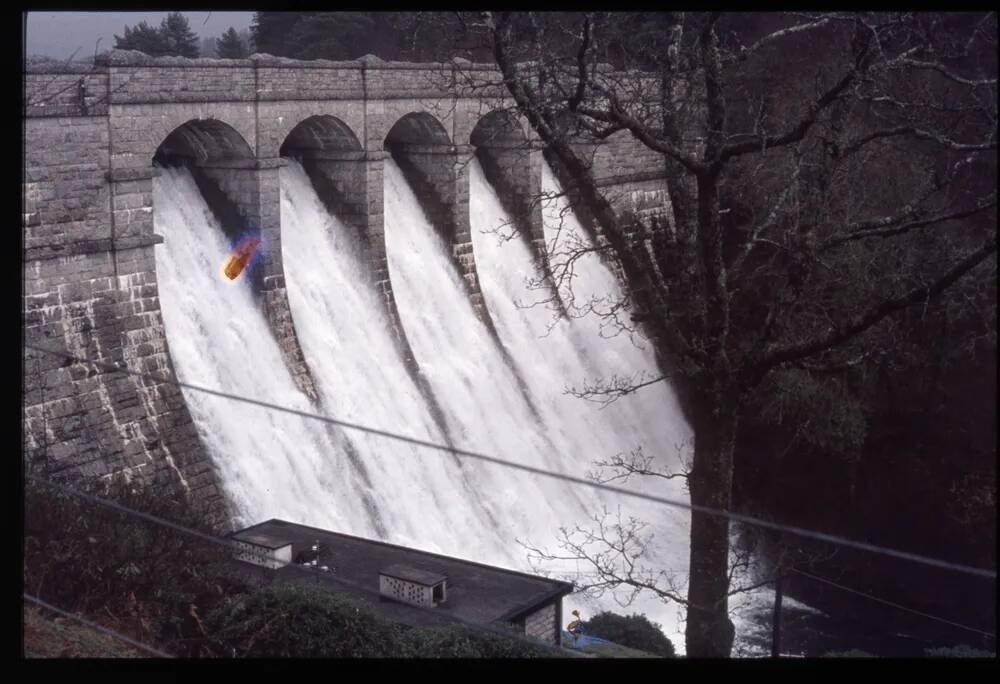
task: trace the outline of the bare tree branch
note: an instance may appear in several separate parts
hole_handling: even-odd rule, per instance
[[[916,60],[908,58],[903,58],[896,61],[896,64],[913,67],[919,69],[927,69],[937,71],[956,83],[975,87],[987,85],[993,85],[997,84],[997,79],[968,79],[960,76],[951,71],[941,64],[936,62],[931,62]]]
[[[853,318],[845,324],[835,328],[831,327],[827,333],[816,339],[772,349],[755,365],[754,372],[759,374],[778,365],[806,358],[842,343],[864,332],[896,311],[937,296],[996,251],[997,243],[995,237],[964,258],[932,284],[914,289],[901,296],[881,302],[872,307],[868,311]]]
[[[737,56],[726,61],[743,61],[747,59],[756,51],[763,46],[781,39],[793,34],[811,30],[825,26],[830,22],[831,16],[824,16],[817,20],[802,24],[798,24],[775,31],[759,39],[748,47],[741,46]]]
[[[977,206],[910,222],[905,224],[892,227],[859,229],[846,234],[832,237],[819,246],[818,251],[822,252],[851,241],[875,237],[884,238],[900,235],[914,229],[925,227],[951,220],[958,220],[972,216],[996,205],[996,195],[980,202]]]
[[[912,126],[901,126],[894,128],[875,131],[847,144],[841,154],[845,156],[851,154],[867,144],[875,140],[898,136],[910,135],[919,139],[932,141],[957,151],[981,151],[996,148],[997,144],[995,140],[988,140],[976,143],[963,143],[955,141],[943,135]]]
[[[684,467],[679,473],[667,468],[658,469],[654,467],[655,458],[644,454],[641,446],[630,452],[627,456],[622,453],[618,453],[606,460],[599,460],[594,463],[600,470],[592,471],[589,475],[592,480],[599,483],[626,482],[634,475],[656,477],[668,480],[682,478],[687,478],[690,470],[690,463],[684,462],[683,451],[683,445],[675,445],[675,449]],[[604,470],[611,470],[611,475],[602,474]]]

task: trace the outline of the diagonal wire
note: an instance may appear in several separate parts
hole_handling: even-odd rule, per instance
[[[105,627],[80,616],[63,610],[27,593],[23,593],[23,598],[28,601],[54,612],[77,621],[100,632],[127,643],[137,648],[160,657],[167,658],[173,658],[174,656],[138,641],[120,633]]]
[[[996,634],[981,630],[951,621],[946,619],[907,607],[834,582],[831,580],[802,571],[795,568],[788,568],[788,570],[809,578],[832,586],[847,592],[855,594],[886,605],[958,628],[983,635],[992,639],[996,640]]]
[[[960,564],[897,549],[761,519],[747,515],[626,489],[567,474],[548,470],[377,428],[204,387],[162,376],[129,369],[116,364],[84,358],[66,352],[25,344],[26,348],[102,368],[111,372],[117,372],[173,385],[187,389],[339,426],[502,466],[625,496],[732,520],[756,527],[781,531],[797,536],[815,539],[834,544],[991,579],[996,579],[997,571]]]
[[[110,508],[174,530],[232,550],[233,539],[206,533],[168,520],[155,515],[143,512],[103,498],[32,475],[26,475],[26,479],[104,507]],[[536,642],[516,633],[511,633],[494,626],[475,622],[453,614],[447,614],[446,618],[464,624],[479,631],[527,642],[535,647],[541,647],[551,651],[562,653],[565,649],[543,642]],[[321,577],[328,578],[335,583],[355,589],[367,596],[371,596],[375,592],[369,587],[337,575],[317,575],[317,579]]]

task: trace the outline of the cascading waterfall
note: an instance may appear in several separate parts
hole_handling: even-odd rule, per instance
[[[559,465],[580,467],[580,456],[594,460],[638,448],[657,459],[657,465],[677,468],[677,451],[690,441],[690,433],[669,387],[663,383],[644,389],[641,395],[619,399],[598,410],[597,405],[567,394],[562,388],[616,375],[649,378],[660,376],[651,348],[637,335],[610,335],[609,328],[595,314],[579,315],[571,310],[570,318],[554,318],[552,308],[539,305],[550,293],[540,282],[532,263],[532,255],[522,238],[500,239],[499,233],[508,231],[509,219],[475,159],[470,167],[470,204],[472,235],[482,289],[501,339],[526,373],[533,395],[547,404],[546,428],[557,436],[567,460]],[[577,302],[599,297],[615,296],[621,289],[612,273],[591,253],[577,260],[572,290]],[[570,238],[589,246],[578,221],[559,199],[546,200],[543,215],[547,241],[555,254],[565,254]],[[543,170],[543,192],[555,196],[561,191],[547,166]]]
[[[180,381],[306,411],[314,410],[309,401],[296,387],[262,313],[254,300],[246,276],[232,282],[222,278],[221,269],[230,249],[222,230],[199,192],[190,172],[182,168],[165,168],[154,181],[155,227],[165,241],[157,250],[157,275],[162,312],[173,365]],[[239,523],[250,524],[273,517],[316,521],[337,528],[376,529],[360,497],[337,497],[336,493],[352,487],[364,490],[363,481],[346,456],[342,437],[322,423],[186,389],[182,389],[202,441],[210,452]]]
[[[652,460],[649,468],[677,473],[691,444],[691,434],[669,386],[662,382],[603,406],[571,395],[563,389],[617,376],[651,378],[660,376],[651,347],[639,334],[614,334],[615,328],[597,315],[620,295],[621,285],[594,252],[576,258],[571,286],[559,288],[564,301],[571,300],[569,317],[558,317],[553,307],[543,305],[553,294],[534,267],[531,251],[522,236],[511,236],[511,221],[477,160],[470,167],[470,215],[473,241],[482,290],[501,340],[524,372],[534,398],[541,407],[545,426],[563,457],[555,468],[578,476],[598,467],[593,463],[637,451]],[[689,518],[687,512],[616,496],[601,496],[602,504],[614,512],[620,507],[624,521],[632,514],[649,525],[643,532],[654,535],[641,560],[657,576],[660,570],[683,581],[688,563]],[[542,191],[550,197],[543,202],[543,224],[547,247],[557,269],[573,250],[592,246],[547,164],[543,166]],[[677,499],[687,500],[681,479],[645,478],[630,478],[629,488]],[[678,628],[678,608],[644,598],[633,605],[661,623],[667,632]],[[681,634],[670,634],[676,646],[684,648]],[[617,610],[613,602],[600,601],[602,609]],[[585,528],[591,510],[576,519]],[[595,312],[582,314],[589,305]]]
[[[485,231],[507,218],[477,165],[472,170],[472,227],[483,291],[500,339],[493,339],[475,314],[446,247],[428,221],[398,167],[385,160],[386,245],[395,296],[411,347],[457,446],[581,477],[594,468],[592,462],[640,447],[661,466],[677,467],[677,446],[691,437],[668,387],[661,384],[604,408],[563,394],[564,386],[599,377],[657,370],[650,349],[640,349],[625,337],[602,339],[592,318],[559,320],[547,336],[548,311],[514,306],[534,295],[522,283],[532,269],[530,252],[519,239],[500,244]],[[686,576],[688,529],[686,512],[599,493],[592,489],[476,461],[457,462],[449,455],[216,397],[183,390],[197,427],[219,470],[220,480],[242,523],[277,517],[525,571],[533,571],[520,541],[555,551],[558,527],[587,526],[606,506],[613,518],[634,516],[648,522],[653,536],[645,557],[650,568]],[[396,349],[378,299],[355,249],[356,233],[327,212],[300,166],[292,163],[281,171],[282,246],[289,301],[299,339],[321,398],[316,407],[296,388],[246,279],[229,284],[218,274],[229,245],[187,171],[169,168],[155,181],[156,225],[166,244],[156,248],[161,304],[174,365],[180,380],[438,442],[445,442]],[[683,651],[677,607],[642,598],[629,609],[647,613]],[[578,264],[579,290],[617,292],[618,282],[596,258]],[[624,486],[686,499],[679,479],[651,484],[632,480]],[[595,604],[571,595],[563,609],[622,610],[608,594]],[[502,342],[528,385],[522,389],[499,349]],[[541,566],[557,575],[587,570],[583,565]],[[524,395],[525,389],[539,412],[534,415]]]
[[[393,342],[383,310],[358,255],[356,233],[327,212],[302,167],[292,160],[281,172],[282,196],[283,250],[289,299],[299,338],[327,411],[343,419],[442,444],[445,442]],[[468,532],[483,522],[477,499],[469,492],[450,454],[419,449],[399,441],[352,431],[351,437],[369,468],[390,541],[436,551],[468,548]],[[483,525],[474,533],[479,542],[496,541],[495,530]],[[338,494],[351,496],[346,488]]]

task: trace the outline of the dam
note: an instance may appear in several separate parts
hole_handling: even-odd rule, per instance
[[[567,315],[561,286],[548,280],[561,240],[598,241],[585,218],[574,215],[561,178],[506,93],[494,67],[455,60],[444,64],[387,63],[370,56],[353,62],[297,61],[257,54],[248,60],[151,58],[137,52],[113,51],[92,67],[31,70],[26,75],[24,223],[25,339],[28,344],[134,371],[128,374],[25,349],[25,468],[52,479],[89,488],[120,475],[187,499],[220,530],[275,517],[527,571],[526,545],[556,549],[558,528],[593,525],[595,516],[613,529],[633,516],[649,523],[648,565],[686,575],[688,516],[506,469],[178,387],[179,381],[578,476],[594,471],[594,462],[637,451],[661,467],[680,468],[690,433],[669,387],[663,383],[603,408],[567,394],[564,388],[615,374],[658,373],[655,352],[641,334],[608,336],[597,319]],[[646,217],[665,211],[667,181],[657,157],[623,136],[589,146],[593,174],[620,211]],[[596,251],[575,265],[574,297],[595,303],[624,286]],[[229,283],[220,268],[238,238],[260,239],[260,251],[245,278]],[[651,602],[668,635],[678,630],[673,607]],[[687,498],[681,483],[669,481],[670,496]],[[653,492],[651,484],[632,480],[628,486]]]

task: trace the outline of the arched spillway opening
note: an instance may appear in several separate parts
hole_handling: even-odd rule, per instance
[[[434,116],[426,112],[414,112],[402,116],[390,129],[384,140],[384,148],[412,188],[424,212],[430,219],[430,224],[438,233],[446,244],[458,249],[466,238],[467,221],[463,222],[462,205],[464,200],[461,173],[457,166],[462,160],[461,156],[444,127]]]
[[[317,398],[312,376],[302,356],[287,302],[281,253],[281,227],[278,209],[278,159],[258,160],[246,141],[233,126],[214,118],[189,120],[168,133],[153,155],[153,162],[156,166],[182,169],[193,180],[215,219],[230,243],[230,253],[222,266],[222,273],[231,280],[244,280],[249,283],[280,346],[285,362],[299,387],[313,400]]]
[[[617,278],[593,250],[595,246],[547,163],[540,163],[539,190],[549,198],[541,204],[544,238],[559,254],[574,253],[575,261],[569,281],[579,301],[594,302],[595,309],[562,317],[558,308],[544,305],[550,293],[539,285],[532,249],[526,240],[506,239],[495,229],[512,221],[510,206],[478,160],[470,168],[470,210],[472,233],[483,296],[500,337],[518,368],[522,368],[531,394],[535,399],[547,437],[556,447],[552,467],[574,475],[593,470],[608,478],[616,471],[595,467],[595,463],[629,463],[663,475],[681,473],[692,436],[668,383],[658,383],[605,406],[565,394],[565,388],[605,382],[639,382],[661,376],[652,346],[640,334],[616,333],[611,305],[628,299]],[[579,527],[614,536],[617,523],[629,530],[632,515],[647,526],[634,530],[647,546],[638,567],[663,586],[685,578],[688,561],[689,517],[687,512],[614,496],[595,496],[571,487],[564,493],[568,510],[573,502],[587,513]],[[643,612],[662,624],[675,643],[683,644],[680,607],[645,596],[629,609]],[[681,478],[633,477],[615,483],[651,494],[682,500],[688,497]],[[585,545],[590,553],[611,550],[599,542]],[[586,535],[574,534],[574,542],[582,543]],[[591,604],[584,609],[591,613],[598,608]],[[601,518],[603,529],[591,516]],[[611,516],[603,518],[605,505]]]
[[[439,444],[452,443],[440,406],[420,373],[399,322],[386,260],[381,211],[371,211],[372,196],[382,199],[382,156],[364,154],[351,130],[334,116],[311,116],[293,128],[280,148],[287,162],[281,169],[282,244],[290,305],[304,353],[314,371],[323,406],[340,419]],[[479,531],[487,543],[500,527],[466,481],[461,464],[447,455],[427,454],[410,445],[354,431],[349,437],[357,458],[370,479],[382,529],[380,538],[442,550],[452,548],[454,530],[446,530],[451,509],[487,522]]]
[[[529,139],[517,117],[508,110],[494,110],[481,117],[471,132],[470,139],[479,168],[469,179],[473,186],[482,178],[490,185],[502,209],[503,217],[491,216],[489,220],[475,214],[482,206],[474,202],[483,198],[470,191],[473,202],[470,207],[473,224],[473,242],[476,252],[480,250],[481,237],[475,231],[492,233],[499,244],[515,237],[524,242],[532,255],[532,267],[524,276],[531,289],[540,291],[530,299],[536,304],[543,304],[564,316],[565,310],[553,280],[547,256],[542,214],[544,199],[541,186],[542,165],[546,164],[540,148]]]
[[[485,177],[495,190],[503,208],[512,220],[509,225],[498,231],[499,237],[510,237],[516,234],[529,244],[541,237],[540,206],[538,195],[540,188],[540,168],[532,156],[532,146],[515,115],[505,110],[495,110],[481,117],[470,134],[470,143],[475,149],[475,155]]]
[[[308,176],[318,196],[328,211],[356,232],[356,239],[350,247],[358,252],[358,258],[368,258],[369,230],[366,173],[366,155],[356,135],[346,123],[331,115],[315,115],[304,119],[292,129],[280,147],[280,155],[299,163]]]
[[[548,439],[545,427],[539,423],[531,401],[503,349],[478,314],[468,294],[468,283],[456,266],[453,247],[446,239],[448,232],[437,227],[419,193],[427,186],[411,182],[395,159],[398,155],[421,150],[402,146],[384,162],[384,201],[386,250],[402,323],[424,376],[443,409],[451,432],[458,447],[546,468],[560,463],[560,449]],[[480,552],[496,554],[498,564],[525,569],[523,552],[516,539],[548,539],[561,521],[582,519],[590,507],[582,505],[574,489],[524,473],[467,459],[463,470],[468,489],[479,506],[490,512],[493,539],[500,539],[500,547],[482,547]],[[466,174],[471,155],[459,160],[453,153],[442,154],[440,173]],[[468,222],[468,206],[462,207]]]
[[[314,345],[313,364],[336,358],[338,363],[320,374],[326,378],[338,377],[337,385],[354,385],[353,378],[393,376],[393,381],[384,383],[385,396],[409,402],[412,406],[428,406],[437,429],[430,430],[447,443],[451,439],[438,403],[421,374],[399,319],[386,258],[381,205],[381,177],[373,184],[368,172],[381,169],[380,159],[370,159],[347,124],[332,115],[310,116],[292,128],[279,150],[290,163],[282,171],[282,214],[287,227],[283,253],[290,264],[288,282],[295,321],[311,320],[317,310],[324,312],[328,326],[309,326],[310,345]],[[366,358],[343,347],[344,340],[365,345],[365,339],[390,340],[398,352],[390,370],[384,365],[386,356],[383,352],[367,358],[380,358],[380,365],[353,368],[358,373],[343,375],[351,366],[343,360]],[[395,378],[394,373],[400,362],[411,380]],[[343,334],[344,329],[357,328],[362,320],[367,331]],[[396,410],[388,407],[379,413],[390,418]],[[415,400],[409,393],[415,388],[422,397]],[[391,390],[394,384],[402,389],[402,393]],[[325,211],[316,207],[317,198]]]
[[[453,145],[443,126],[430,113],[407,113],[393,125],[383,143],[391,158],[387,165],[387,188],[389,181],[389,167],[398,172],[411,191],[422,214],[406,218],[404,225],[413,226],[423,216],[428,226],[449,256],[450,266],[442,265],[450,273],[454,271],[460,278],[460,284],[487,333],[492,339],[510,374],[515,378],[523,399],[537,422],[537,412],[520,371],[513,363],[497,334],[489,309],[483,303],[470,229],[469,204],[469,168],[474,159],[471,147]],[[392,230],[387,214],[387,232]],[[435,245],[430,251],[436,253],[440,250]],[[426,362],[418,361],[423,368]]]
[[[240,241],[261,240],[259,197],[254,197],[253,186],[248,180],[254,170],[255,160],[253,152],[249,145],[235,129],[224,122],[213,119],[197,119],[186,122],[169,133],[156,150],[153,160],[155,166],[163,168],[184,169],[196,186],[233,249]],[[263,273],[257,247],[242,267],[228,272],[235,277],[245,276],[252,284],[255,292],[261,291]]]
[[[263,169],[242,137],[228,125],[216,120],[195,120],[176,128],[160,145],[152,161],[160,168],[153,182],[154,228],[165,240],[157,249],[156,264],[161,307],[173,365],[181,382],[308,413],[317,413],[313,395],[305,391],[288,362],[290,342],[301,357],[285,295],[281,266],[277,202],[276,165]],[[278,516],[291,519],[323,521],[328,526],[345,528],[349,520],[356,531],[376,536],[384,531],[367,472],[358,466],[350,440],[326,424],[259,406],[182,388],[183,396],[239,526]],[[225,277],[223,267],[232,254],[234,243],[248,236],[262,238],[260,258],[248,264],[249,277]],[[337,486],[351,494],[334,507],[329,504]],[[278,319],[273,314],[276,304],[283,304],[286,315]]]

